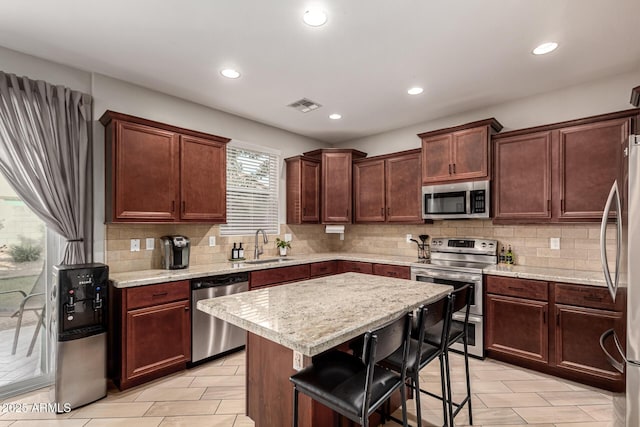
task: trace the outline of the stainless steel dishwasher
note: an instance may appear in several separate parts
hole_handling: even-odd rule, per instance
[[[192,318],[191,363],[195,363],[246,345],[246,331],[197,309],[197,302],[201,300],[219,297],[248,291],[248,272],[214,276],[200,279],[191,280]]]

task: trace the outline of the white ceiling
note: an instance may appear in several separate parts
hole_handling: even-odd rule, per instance
[[[319,0],[312,2],[297,0],[115,0],[106,2],[74,0],[0,0],[0,45],[85,70],[94,71],[327,142],[339,142],[514,99],[637,69],[640,65],[640,0]],[[322,5],[330,17],[326,25],[315,29],[302,23],[302,13],[311,4]],[[306,115],[285,106],[305,96],[324,106]],[[541,42],[556,40],[561,46],[549,55],[537,57],[529,52]],[[236,80],[224,79],[218,71],[225,67],[237,68],[243,76]],[[413,97],[406,94],[408,87],[424,86],[424,93]],[[343,120],[328,120],[329,113],[342,113]]]

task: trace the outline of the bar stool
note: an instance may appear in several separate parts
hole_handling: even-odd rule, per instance
[[[471,396],[470,379],[468,352],[468,323],[472,286],[469,284],[454,290],[451,295],[450,325],[444,353],[447,396],[449,407],[449,422],[452,427],[455,416],[461,411],[465,404],[468,406],[469,416],[469,424],[473,425]],[[463,342],[463,351],[465,367],[466,383],[466,396],[461,402],[457,403],[452,400],[450,367],[449,356],[449,346],[460,340]],[[427,329],[425,339],[430,345],[441,346],[444,335],[440,334],[439,326],[437,325]],[[453,314],[464,310],[464,322],[451,319]],[[452,410],[455,405],[456,409]]]
[[[364,427],[369,427],[369,418],[396,390],[400,390],[402,400],[403,426],[407,425],[405,383],[406,362],[412,319],[412,314],[406,314],[373,331],[365,333],[361,357],[338,351],[329,351],[313,359],[313,364],[290,377],[294,386],[293,407],[293,426],[298,427],[298,393],[304,394]],[[399,374],[376,364],[396,351],[403,353]]]
[[[446,387],[446,380],[444,356],[446,352],[451,315],[452,295],[447,295],[438,300],[418,309],[417,320],[417,327],[413,329],[410,341],[406,365],[406,374],[411,380],[410,386],[415,392],[417,423],[418,427],[422,427],[422,419],[420,397],[421,392],[442,401],[444,425],[447,426],[448,411]],[[440,396],[420,388],[419,371],[437,358],[440,362],[441,382],[441,392]],[[402,354],[397,351],[381,363],[395,370],[401,369],[402,363]],[[435,334],[436,329],[440,329],[440,345],[436,346],[425,342],[425,335],[428,328]]]

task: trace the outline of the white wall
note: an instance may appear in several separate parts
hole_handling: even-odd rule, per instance
[[[383,133],[341,143],[339,146],[353,148],[367,152],[369,156],[416,148],[420,147],[419,133],[463,124],[479,120],[495,117],[504,127],[503,131],[525,128],[633,108],[629,101],[632,88],[640,85],[640,69],[633,72],[559,90],[446,117],[428,121]]]

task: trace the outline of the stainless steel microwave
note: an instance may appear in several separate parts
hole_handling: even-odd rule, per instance
[[[490,218],[490,181],[472,181],[467,182],[428,186],[422,186],[422,215],[423,219],[453,219],[476,218]]]

